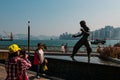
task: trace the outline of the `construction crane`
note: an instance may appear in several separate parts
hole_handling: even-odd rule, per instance
[[[6,37],[10,37],[10,35],[8,35],[6,31],[2,31],[8,36]]]
[[[6,39],[7,38],[3,39],[2,37],[0,37],[0,41],[13,41],[13,36],[11,31],[10,35],[7,34],[7,32],[3,31],[7,36],[8,37],[10,38]]]

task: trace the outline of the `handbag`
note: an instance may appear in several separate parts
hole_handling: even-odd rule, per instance
[[[44,64],[43,69],[44,71],[48,70],[48,68],[46,64]]]

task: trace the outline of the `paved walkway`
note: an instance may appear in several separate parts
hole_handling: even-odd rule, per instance
[[[28,75],[30,80],[46,80],[50,80],[50,79],[43,77],[42,77],[39,79],[36,78],[35,76],[35,72],[29,71],[28,70]],[[5,80],[6,76],[5,68],[3,64],[0,64],[0,80]]]

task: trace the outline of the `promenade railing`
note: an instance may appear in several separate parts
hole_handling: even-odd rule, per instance
[[[61,46],[47,46],[46,49],[43,50],[47,51],[60,52],[61,52]],[[7,50],[9,45],[0,45],[0,49]],[[79,51],[80,52],[86,52],[86,48],[84,46],[80,48]],[[18,45],[23,49],[28,50],[28,47],[25,45]],[[35,50],[37,49],[37,46],[30,46],[30,50],[34,51]],[[68,46],[68,52],[72,52],[73,48],[73,46]],[[92,47],[92,52],[96,52],[97,47]]]

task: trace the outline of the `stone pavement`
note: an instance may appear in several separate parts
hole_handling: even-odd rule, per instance
[[[36,78],[35,76],[35,72],[29,71],[28,70],[28,75],[30,80],[50,80],[49,78],[42,77],[39,79]],[[0,64],[0,80],[5,80],[6,76],[5,68],[3,64]]]

